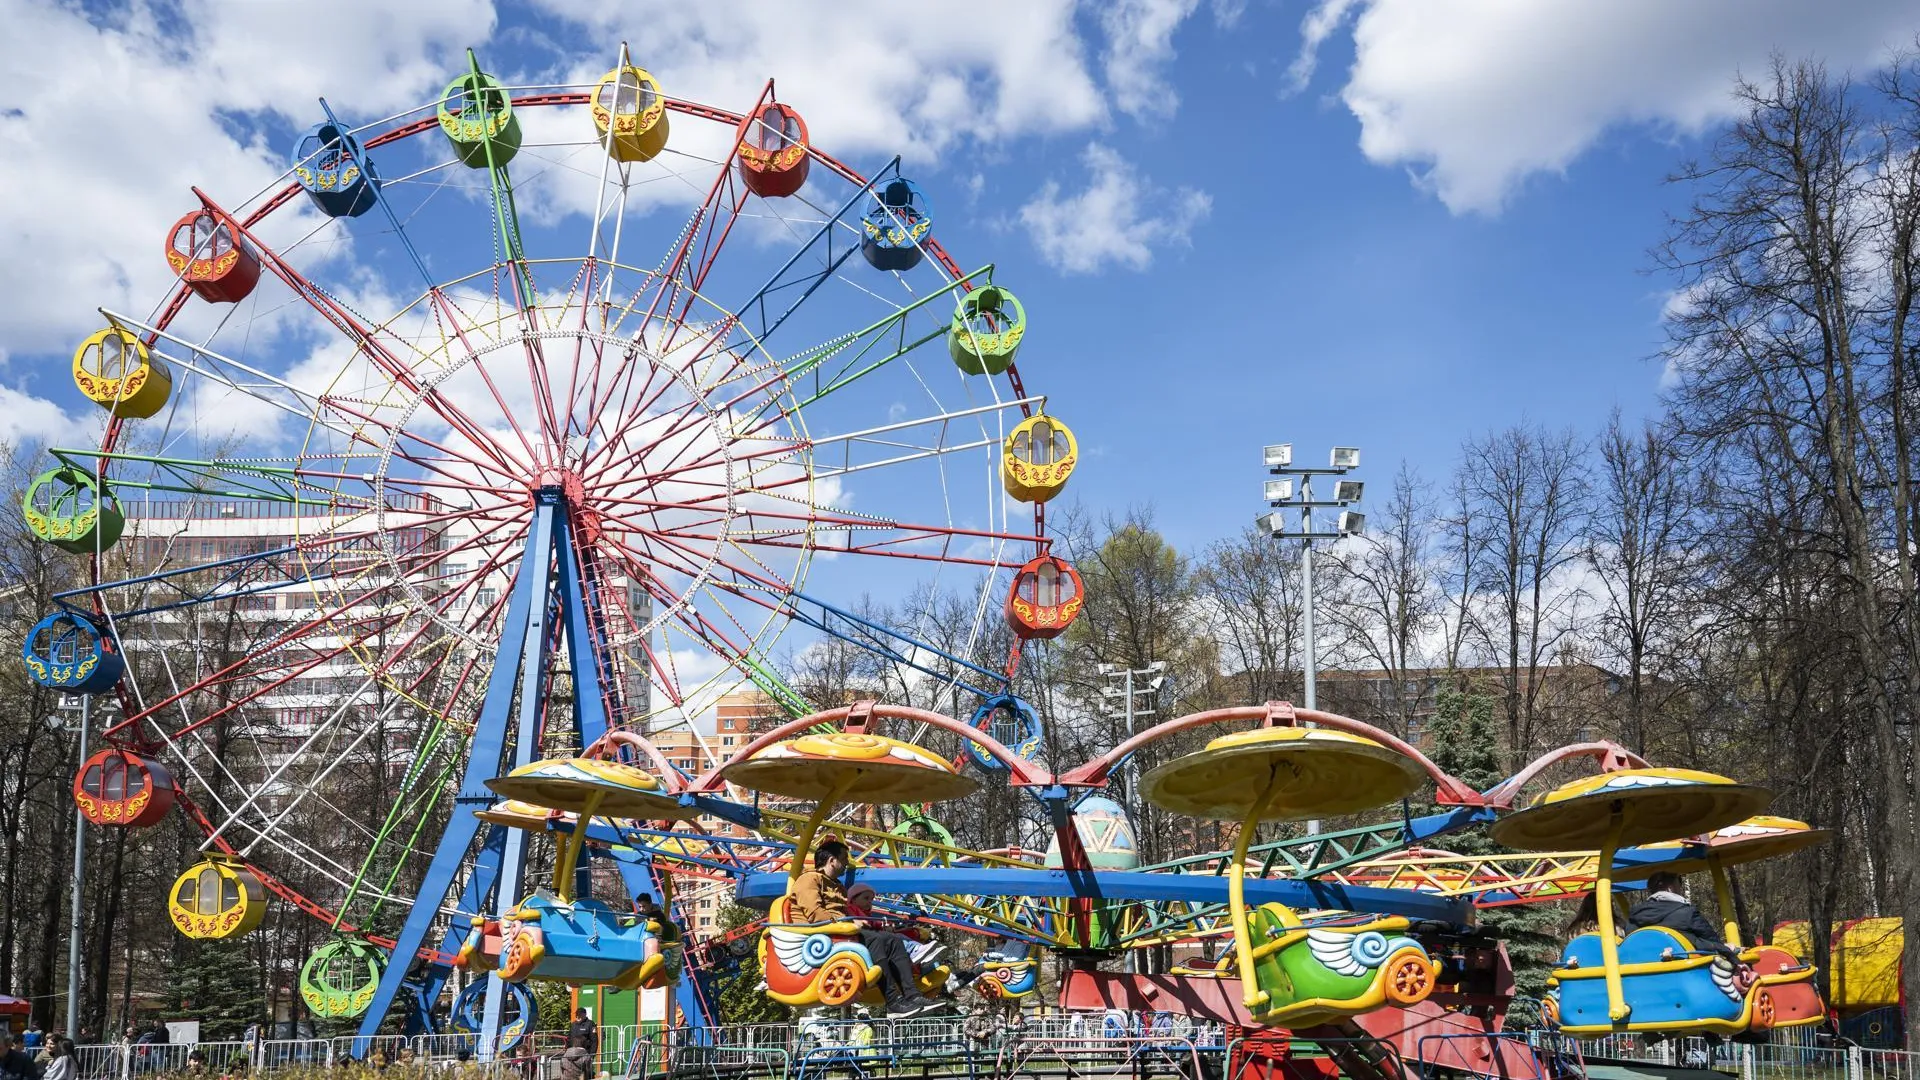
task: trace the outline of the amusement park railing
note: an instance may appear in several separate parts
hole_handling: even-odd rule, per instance
[[[1288,1039],[1250,1033],[1229,1040],[1220,1027],[1167,1014],[1118,1012],[858,1020],[803,1016],[792,1023],[697,1029],[602,1028],[593,1075],[634,1080],[812,1080],[829,1075],[937,1074],[973,1078],[1025,1074],[1078,1077],[1217,1076],[1229,1079],[1271,1074],[1259,1065],[1277,1055],[1326,1055],[1342,1066],[1357,1062],[1352,1053],[1378,1050],[1370,1041]],[[1569,1066],[1600,1058],[1719,1070],[1746,1080],[1920,1080],[1920,1054],[1839,1044],[1802,1028],[1777,1032],[1768,1044],[1711,1043],[1698,1037],[1655,1041],[1633,1034],[1580,1042],[1539,1030],[1497,1037],[1525,1044],[1537,1056],[1538,1076],[1571,1075]],[[301,1074],[348,1064],[357,1040],[349,1038],[76,1047],[77,1080],[162,1080],[203,1075],[301,1078]],[[566,1032],[534,1032],[483,1049],[471,1035],[382,1036],[363,1047],[368,1058],[390,1059],[389,1080],[558,1080]],[[1407,1061],[1403,1080],[1437,1080],[1448,1068]],[[1438,1046],[1423,1046],[1415,1056],[1439,1063]],[[1517,1073],[1506,1080],[1535,1080]]]

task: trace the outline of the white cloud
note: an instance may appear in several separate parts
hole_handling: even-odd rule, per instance
[[[1286,71],[1287,82],[1282,93],[1288,95],[1295,94],[1305,89],[1316,70],[1320,47],[1346,20],[1360,0],[1320,0],[1303,18],[1301,24],[1301,49]]]
[[[1160,115],[1174,107],[1171,94],[1158,93],[1176,32],[1198,0],[1129,0],[1101,10],[1074,0],[951,0],[913,4],[876,0],[783,4],[641,0],[619,6],[572,0],[534,0],[543,15],[562,16],[495,42],[496,0],[441,0],[411,5],[343,0],[318,19],[298,5],[187,0],[83,6],[49,0],[0,0],[0,67],[9,77],[0,92],[0,190],[0,239],[11,257],[0,270],[0,336],[19,354],[61,354],[96,324],[99,305],[145,318],[173,282],[159,251],[165,229],[191,206],[190,186],[198,184],[229,209],[283,182],[289,147],[261,132],[269,115],[299,128],[318,116],[320,94],[346,119],[382,116],[434,100],[470,42],[490,58],[507,78],[590,79],[613,64],[622,35],[673,96],[743,109],[775,75],[781,97],[804,112],[817,143],[866,170],[896,151],[917,166],[960,151],[1105,127],[1118,111]],[[550,163],[544,188],[532,178],[525,211],[536,224],[581,211],[598,189],[599,162]],[[720,126],[690,122],[676,128],[673,150],[704,177],[725,147]],[[318,221],[298,203],[272,216],[270,242],[291,241]],[[665,182],[637,195],[629,210],[695,201],[702,192]],[[530,144],[557,124],[584,122],[575,110],[529,110]],[[336,227],[302,265],[347,255],[347,231]],[[1213,16],[1224,25],[1238,14],[1236,0],[1212,0]],[[214,317],[189,305],[182,332]],[[582,38],[604,45],[605,57],[580,55]]]
[[[668,95],[742,110],[752,103],[768,77],[776,77],[779,96],[804,115],[814,142],[832,152],[902,153],[910,162],[925,162],[968,140],[988,142],[1077,130],[1103,121],[1106,109],[1073,23],[1073,0],[977,0],[971,3],[899,3],[892,0],[856,0],[810,5],[718,0],[693,5],[676,0],[642,0],[616,5],[580,0],[535,0],[541,8],[590,29],[608,43],[604,70],[613,66],[619,34],[629,33],[633,62],[656,75]]]
[[[9,74],[0,96],[0,137],[9,149],[0,159],[0,238],[10,256],[0,267],[0,288],[10,299],[0,310],[0,333],[18,353],[64,352],[100,321],[93,308],[106,305],[144,318],[174,280],[161,253],[167,227],[193,206],[190,186],[197,184],[230,209],[279,180],[287,167],[288,146],[273,145],[226,122],[245,112],[274,111],[301,125],[320,116],[316,95],[326,92],[337,110],[362,115],[436,97],[454,53],[452,42],[491,31],[491,5],[485,0],[397,6],[362,0],[331,8],[323,19],[295,5],[218,3],[190,0],[163,29],[142,3],[94,24],[75,7],[22,0],[0,0],[0,68]],[[311,228],[315,219],[301,206],[275,228]]]
[[[1101,6],[1100,21],[1109,45],[1102,61],[1110,95],[1121,110],[1138,117],[1161,118],[1171,115],[1177,107],[1178,97],[1159,72],[1173,58],[1172,35],[1196,8],[1198,0],[1109,0]],[[1217,10],[1216,14],[1224,23],[1238,16],[1231,8]]]
[[[1361,123],[1360,148],[1373,163],[1408,166],[1454,212],[1494,213],[1530,174],[1563,170],[1609,129],[1627,123],[1691,132],[1728,118],[1733,105],[1728,86],[1736,74],[1762,75],[1774,52],[1824,59],[1834,70],[1868,70],[1886,62],[1890,51],[1913,43],[1920,21],[1910,0],[1862,0],[1842,5],[1785,0],[1575,0],[1546,4],[1491,0],[1322,0],[1303,23],[1304,50],[1291,72],[1311,74],[1314,52],[1356,3],[1360,8],[1352,30],[1356,59],[1340,95]]]
[[[0,383],[0,441],[16,446],[27,444],[58,444],[72,440],[80,425],[55,403]]]
[[[1050,181],[1018,213],[1045,260],[1065,273],[1095,273],[1112,263],[1140,271],[1151,265],[1156,247],[1188,244],[1192,228],[1209,214],[1212,200],[1206,193],[1187,187],[1165,192],[1141,177],[1118,152],[1095,142],[1081,155],[1091,180],[1083,191],[1064,195],[1058,182]]]

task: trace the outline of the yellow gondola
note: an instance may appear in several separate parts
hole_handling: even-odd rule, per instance
[[[242,935],[258,927],[264,918],[268,897],[264,885],[245,863],[223,855],[211,854],[190,868],[176,880],[169,894],[169,915],[176,928],[187,937],[202,940],[218,940]]]
[[[1245,855],[1260,821],[1293,820],[1363,811],[1407,796],[1424,782],[1424,772],[1412,758],[1364,737],[1333,730],[1275,727],[1234,733],[1212,740],[1205,749],[1162,765],[1147,774],[1142,789],[1147,799],[1167,810],[1196,817],[1240,822],[1239,836],[1228,871],[1235,954],[1246,1007],[1258,1022],[1297,1029],[1355,1016],[1389,1004],[1414,1005],[1432,994],[1437,970],[1423,946],[1405,934],[1410,922],[1402,916],[1368,917],[1347,924],[1306,927],[1288,906],[1270,902],[1249,914],[1244,894]]]

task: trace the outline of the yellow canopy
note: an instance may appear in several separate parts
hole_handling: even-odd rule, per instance
[[[486,781],[489,788],[504,797],[547,808],[580,813],[590,810],[597,816],[642,819],[681,819],[695,816],[699,811],[681,806],[676,796],[669,794],[661,781],[638,767],[621,762],[587,758],[547,759],[514,769],[510,774]]]
[[[1619,846],[1639,846],[1693,836],[1733,825],[1765,809],[1773,797],[1768,789],[1737,783],[1717,774],[1677,768],[1644,768],[1618,771],[1580,778],[1550,791],[1526,809],[1510,814],[1491,826],[1490,835],[1499,843],[1522,850],[1600,849],[1607,838],[1613,807],[1618,806],[1623,817]]]
[[[487,809],[475,811],[475,816],[490,823],[525,829],[545,829],[548,815],[554,812],[548,808],[524,801],[511,799],[502,801]],[[568,818],[577,820],[577,815],[567,814]]]
[[[800,799],[818,801],[838,796],[838,801],[881,804],[935,802],[967,795],[979,786],[973,778],[957,773],[947,761],[920,746],[879,735],[837,732],[828,734],[811,734],[766,746],[747,759],[730,764],[721,771],[724,778],[754,791]]]
[[[1397,800],[1419,788],[1426,777],[1418,762],[1372,740],[1340,731],[1294,727],[1272,727],[1239,732],[1213,739],[1204,749],[1156,767],[1145,776],[1141,789],[1148,800],[1171,812],[1207,819],[1244,821],[1273,777],[1279,776],[1279,785],[1260,816],[1265,820],[1289,820],[1359,812]]]
[[[1707,837],[1702,852],[1698,843],[1693,846],[1698,855],[1647,868],[1688,874],[1708,870],[1710,858],[1725,867],[1779,857],[1830,841],[1834,830],[1810,828],[1804,821],[1761,814],[1718,830]],[[1665,844],[1644,845],[1656,849],[1669,846]]]

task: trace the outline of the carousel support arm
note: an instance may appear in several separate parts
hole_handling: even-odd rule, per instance
[[[1055,783],[1054,777],[1020,756],[987,733],[951,717],[923,709],[869,702],[823,711],[789,721],[763,734],[736,750],[732,757],[690,783],[684,791],[694,794],[707,794],[723,790],[725,783],[721,773],[730,764],[748,759],[767,746],[823,726],[844,727],[863,705],[866,710],[856,722],[866,726],[874,719],[896,719],[949,731],[976,744],[1008,769],[1010,786],[1042,789]]]
[[[1279,769],[1278,765],[1271,767],[1268,782],[1251,806],[1237,837],[1232,860],[1228,868],[1230,916],[1234,930],[1233,939],[1245,1006],[1251,1011],[1267,1004],[1269,995],[1258,987],[1254,971],[1253,947],[1247,932],[1247,916],[1244,890],[1245,864],[1248,848],[1265,811],[1279,789]]]
[[[1533,761],[1519,772],[1488,791],[1483,798],[1484,804],[1500,808],[1510,808],[1515,797],[1527,783],[1555,764],[1581,757],[1590,757],[1596,760],[1602,774],[1626,769],[1650,767],[1646,760],[1617,744],[1607,741],[1568,745],[1549,751]]]
[[[608,732],[583,751],[581,756],[606,760],[618,760],[618,747],[630,748],[642,756],[671,791],[676,791],[675,778],[679,775],[663,753],[648,740],[637,733],[625,730],[613,730]]]
[[[1436,785],[1435,803],[1445,806],[1479,806],[1487,804],[1486,797],[1445,772],[1412,745],[1374,726],[1340,715],[1295,707],[1289,702],[1271,701],[1262,705],[1231,707],[1190,714],[1159,724],[1135,735],[1103,755],[1060,776],[1060,784],[1070,787],[1104,787],[1111,772],[1125,759],[1145,745],[1181,731],[1214,724],[1250,721],[1259,721],[1264,727],[1282,727],[1309,724],[1362,737],[1390,748],[1417,762]]]
[[[596,791],[589,798],[564,843],[555,864],[553,882],[554,891],[564,902],[574,900],[571,878],[588,832],[588,825],[604,797],[604,793]]]
[[[787,890],[791,895],[795,883],[804,871],[805,861],[811,852],[813,840],[819,826],[861,775],[856,771],[848,771],[833,787],[827,796],[821,800],[807,820],[798,839],[790,860]]]
[[[1630,1010],[1625,1002],[1621,982],[1618,948],[1613,917],[1612,890],[1613,860],[1625,823],[1623,806],[1617,801],[1613,804],[1608,832],[1597,863],[1594,896],[1602,950],[1605,983],[1610,1019],[1616,1023],[1627,1020]]]

